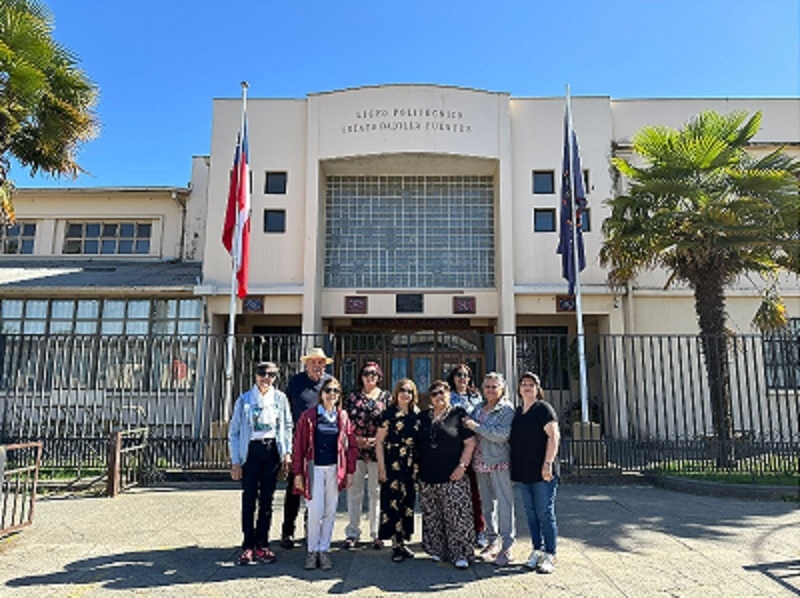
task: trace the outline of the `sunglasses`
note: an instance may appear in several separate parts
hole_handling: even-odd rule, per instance
[[[273,378],[277,377],[278,373],[279,372],[273,371],[269,371],[263,368],[260,368],[256,370],[256,374],[261,377],[269,377]]]
[[[340,395],[342,391],[341,390],[340,388],[332,387],[324,387],[323,390],[324,393]]]
[[[469,378],[469,373],[463,371],[459,371],[455,373],[455,377],[464,378]]]
[[[403,387],[399,389],[398,388],[398,393],[414,394],[413,393],[413,389],[404,387]]]
[[[445,394],[445,391],[441,389],[436,390],[432,391],[431,390],[430,395],[431,397],[442,396]]]
[[[362,373],[362,377],[368,377],[375,376],[375,377],[379,376],[379,373],[375,370],[367,370]]]

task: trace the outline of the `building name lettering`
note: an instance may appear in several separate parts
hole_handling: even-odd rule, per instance
[[[472,132],[472,125],[464,122],[462,111],[437,108],[417,108],[395,107],[393,108],[369,108],[355,111],[355,120],[342,126],[342,133],[346,135],[351,134],[378,132],[413,131],[440,132],[444,133],[467,134]]]

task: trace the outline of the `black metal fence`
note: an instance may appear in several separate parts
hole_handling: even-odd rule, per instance
[[[31,524],[33,520],[38,478],[42,449],[42,442],[30,442],[0,446],[0,537],[13,533]]]
[[[515,376],[526,369],[540,374],[547,399],[558,412],[564,438],[561,455],[567,466],[632,470],[696,468],[759,473],[797,471],[800,452],[800,367],[796,337],[730,336],[713,341],[696,336],[644,336],[594,335],[585,337],[588,392],[588,424],[582,424],[576,341],[561,334],[494,335],[467,330],[385,334],[275,335],[238,336],[234,341],[233,398],[252,384],[255,364],[266,359],[278,364],[281,374],[277,383],[280,388],[301,368],[300,357],[311,346],[323,347],[335,360],[331,371],[350,389],[365,359],[378,359],[384,370],[386,388],[402,377],[412,377],[423,391],[433,379],[444,377],[455,364],[468,363],[479,378],[492,369],[505,373],[515,396]],[[103,337],[6,335],[0,339],[0,442],[44,441],[43,468],[106,469],[109,436],[116,431],[148,428],[148,460],[155,468],[210,469],[227,467],[226,422],[232,405],[226,398],[225,360],[227,339],[222,336]],[[709,360],[710,346],[718,353]]]

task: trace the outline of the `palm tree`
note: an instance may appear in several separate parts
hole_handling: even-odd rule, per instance
[[[629,182],[628,192],[607,201],[612,213],[603,223],[604,242],[600,255],[602,265],[610,266],[609,283],[617,288],[635,277],[642,270],[662,267],[669,273],[668,285],[674,280],[685,282],[692,288],[709,384],[713,426],[719,443],[718,465],[731,465],[733,428],[726,333],[726,309],[725,288],[739,276],[751,272],[766,274],[772,279],[781,270],[800,272],[800,246],[798,188],[799,163],[779,149],[759,158],[745,150],[760,126],[761,112],[750,117],[742,111],[724,115],[711,111],[699,114],[679,130],[663,127],[645,127],[633,137],[632,147],[640,163],[614,157],[613,165]]]
[[[52,39],[53,19],[45,7],[35,0],[1,0],[0,5],[0,221],[14,220],[11,194],[13,187],[9,174],[11,156],[34,174],[40,171],[55,176],[66,175],[74,177],[83,170],[76,161],[76,152],[81,143],[93,138],[97,129],[96,117],[92,111],[97,98],[97,89],[78,67],[76,58]]]

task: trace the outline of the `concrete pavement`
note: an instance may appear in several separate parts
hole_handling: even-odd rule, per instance
[[[137,489],[113,499],[88,497],[47,497],[37,502],[33,527],[0,542],[0,596],[116,596],[139,595],[176,596],[304,596],[338,594],[362,597],[382,595],[511,596],[800,596],[800,513],[797,503],[763,502],[685,494],[646,486],[613,486],[562,484],[557,501],[560,540],[558,566],[554,575],[539,575],[518,564],[502,568],[480,563],[462,572],[447,564],[435,563],[419,552],[419,524],[413,546],[418,558],[399,564],[391,563],[388,550],[376,551],[367,547],[348,552],[337,549],[344,536],[345,514],[341,500],[334,536],[333,571],[303,571],[303,548],[285,551],[272,542],[279,561],[273,565],[237,566],[239,490],[233,483],[196,483]],[[523,512],[518,507],[518,539],[514,553],[519,562],[527,557],[530,547]],[[280,531],[282,491],[277,492],[273,532]]]

